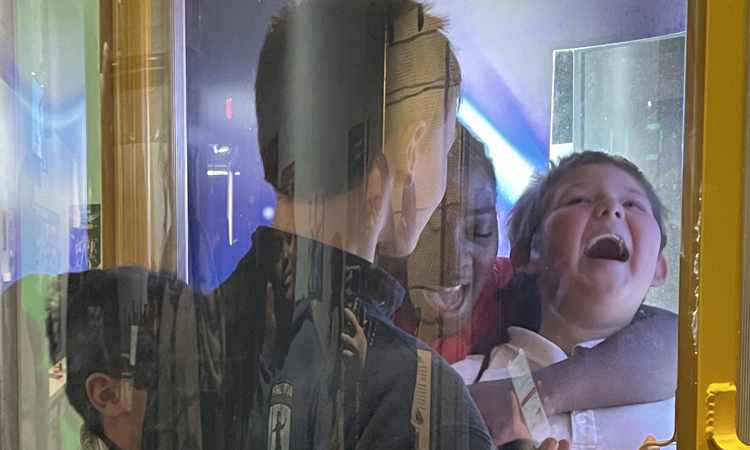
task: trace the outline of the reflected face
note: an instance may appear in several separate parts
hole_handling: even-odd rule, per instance
[[[100,400],[99,407],[95,405],[101,414],[102,428],[106,436],[124,450],[139,450],[142,446],[144,421],[149,392],[144,388],[133,388],[130,392],[129,406],[124,396],[101,396],[105,403],[110,403],[106,408]],[[120,385],[129,382],[119,379],[113,382],[114,389],[120,392],[124,392]]]
[[[540,283],[545,309],[550,309],[569,319],[589,321],[597,326],[624,325],[630,321],[651,286],[661,283],[665,274],[660,249],[660,231],[645,190],[630,174],[615,166],[607,164],[592,164],[572,169],[554,186],[547,215],[543,223],[539,254],[532,263],[541,270]]]
[[[456,110],[451,108],[444,116],[433,111],[428,114],[411,112],[410,116],[401,116],[401,122],[393,120],[393,128],[400,129],[399,133],[390,134],[391,129],[386,129],[386,153],[390,170],[395,174],[391,199],[391,216],[386,227],[387,231],[381,240],[381,250],[383,254],[393,257],[403,257],[411,254],[416,247],[419,237],[433,213],[440,203],[446,190],[448,155],[455,138]]]
[[[417,153],[415,164],[414,182],[416,215],[414,226],[409,227],[406,245],[409,253],[413,252],[425,227],[442,200],[446,190],[448,163],[448,154],[455,140],[455,133],[456,115],[455,110],[451,110],[446,115],[445,123],[436,123],[432,131],[433,135],[430,140],[433,144]]]
[[[469,173],[467,185],[455,187],[463,190],[463,204],[453,202],[436,211],[420,239],[415,252],[409,259],[409,288],[411,300],[415,308],[419,309],[422,322],[437,321],[440,337],[453,336],[470,321],[475,302],[484,287],[496,256],[498,241],[498,227],[495,204],[495,182],[483,167],[475,166]],[[434,249],[443,248],[441,261],[433,261]]]
[[[390,257],[406,257],[414,251],[420,235],[445,193],[447,172],[447,156],[453,144],[461,78],[459,65],[446,38],[440,30],[442,21],[420,14],[421,9],[407,4],[392,19],[392,25],[386,59],[384,130],[384,154],[394,183],[389,203],[391,213],[385,228],[379,239],[381,254]]]

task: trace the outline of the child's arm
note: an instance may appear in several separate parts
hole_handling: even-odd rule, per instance
[[[644,306],[630,325],[592,349],[581,352],[562,362],[534,373],[535,379],[542,383],[541,392],[545,402],[545,408],[551,414],[580,410],[663,400],[674,396],[677,385],[677,316],[671,312],[652,307]]]
[[[551,415],[575,410],[600,408],[619,405],[657,401],[672,397],[676,391],[677,369],[677,318],[675,314],[656,308],[644,306],[630,325],[592,349],[579,352],[566,360],[533,373],[539,388],[547,414]],[[470,387],[473,396],[494,438],[504,435],[507,440],[509,420],[513,415],[510,402],[512,387],[509,379],[476,384]]]

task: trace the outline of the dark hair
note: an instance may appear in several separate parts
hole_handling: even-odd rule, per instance
[[[486,146],[478,142],[476,142],[469,146],[468,157],[468,168],[470,171],[477,168],[483,171],[488,177],[492,186],[496,196],[498,187],[496,175],[492,157],[489,154]],[[470,172],[469,177],[474,175]]]
[[[417,10],[414,28],[417,36],[439,33],[443,25],[443,20],[425,15],[423,6],[410,0],[319,0],[315,1],[290,1],[273,20],[267,32],[259,58],[255,86],[255,94],[258,140],[266,179],[278,192],[310,198],[319,195],[327,196],[350,191],[361,184],[382,148],[383,127],[385,48],[400,44],[393,41],[392,28],[394,16],[405,8]],[[446,39],[445,43],[446,76],[441,85],[447,98],[450,84],[461,84],[457,60]]]
[[[624,171],[636,179],[644,190],[650,203],[655,218],[659,226],[661,236],[660,251],[666,247],[667,237],[664,222],[666,211],[662,203],[651,184],[637,166],[623,157],[597,151],[585,151],[564,157],[556,163],[550,163],[550,169],[544,174],[537,174],[512,209],[508,221],[508,235],[512,249],[524,252],[530,251],[533,246],[533,241],[550,207],[551,195],[559,182],[566,174],[575,169],[584,166],[594,164],[606,164],[614,166]]]
[[[63,357],[67,357],[67,371],[66,394],[71,404],[82,417],[89,428],[96,429],[101,425],[98,411],[90,404],[86,392],[86,380],[92,373],[99,372],[117,378],[131,378],[135,388],[154,388],[157,374],[157,327],[162,301],[180,292],[185,285],[169,273],[155,273],[139,267],[122,267],[102,270],[93,270],[59,276],[62,287],[67,279],[67,289],[60,289],[57,295],[48,299],[48,313],[46,325],[52,363]],[[130,344],[137,337],[135,364],[130,363]]]

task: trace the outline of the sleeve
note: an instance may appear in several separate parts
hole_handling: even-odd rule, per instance
[[[456,450],[491,449],[492,445],[488,431],[460,375],[438,354],[411,336],[381,323],[376,332],[375,345],[369,348],[363,383],[363,400],[360,419],[360,431],[356,448],[364,450]]]
[[[148,450],[178,448],[194,450],[206,448],[202,446],[202,434],[206,428],[202,422],[201,373],[201,364],[205,356],[200,342],[203,317],[201,313],[200,303],[203,297],[194,295],[190,289],[185,288],[170,298],[165,298],[161,309],[158,336],[158,360],[157,381],[149,393],[149,404],[144,421],[143,448]]]
[[[489,433],[479,412],[461,376],[442,358],[438,355],[433,353],[432,361],[433,373],[431,427],[432,441],[428,449],[454,449],[459,450],[488,449],[492,448],[492,443]]]
[[[149,404],[144,421],[144,437],[143,448],[151,450],[160,449],[218,450],[231,448],[227,440],[232,422],[233,411],[225,390],[230,389],[228,373],[232,361],[227,352],[228,335],[226,302],[214,295],[206,296],[187,288],[163,302],[160,315],[158,343],[158,375],[155,389],[149,393]]]
[[[202,394],[204,405],[202,409],[205,427],[211,431],[203,438],[209,449],[228,449],[241,448],[249,438],[248,429],[254,410],[258,385],[258,369],[257,362],[261,347],[264,330],[263,323],[265,315],[264,303],[260,299],[260,279],[258,271],[252,270],[252,262],[256,255],[251,252],[244,257],[227,280],[205,299],[200,311],[202,373],[204,384]]]

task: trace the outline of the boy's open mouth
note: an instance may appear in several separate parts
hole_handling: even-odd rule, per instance
[[[608,233],[594,237],[585,248],[584,253],[588,258],[611,260],[625,262],[629,259],[629,252],[624,241],[619,235]]]

